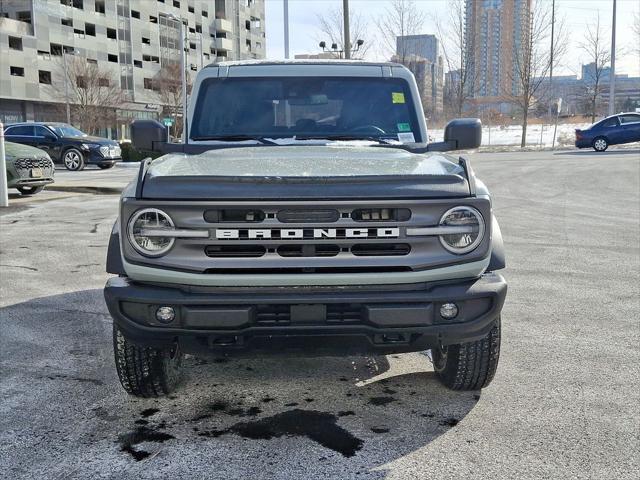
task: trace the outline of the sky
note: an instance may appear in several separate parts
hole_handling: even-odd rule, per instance
[[[588,56],[579,48],[587,29],[587,25],[594,24],[599,13],[601,27],[610,42],[613,0],[556,0],[556,18],[563,18],[569,31],[570,44],[562,63],[553,73],[557,75],[572,74],[580,75],[580,64],[589,63]],[[318,44],[324,38],[318,27],[319,23],[318,17],[333,9],[342,7],[342,0],[289,0],[290,46],[291,59],[296,54],[320,52]],[[640,57],[638,53],[638,40],[634,35],[631,28],[634,16],[640,13],[640,0],[617,0],[616,73],[632,76],[640,76]],[[385,15],[385,11],[389,4],[389,0],[350,0],[350,11],[359,12],[367,19],[367,36],[362,39],[370,45],[366,58],[373,60],[384,60],[388,59],[381,45],[380,36],[376,22]],[[266,31],[267,59],[284,59],[283,8],[283,0],[266,0]],[[421,33],[436,34],[433,16],[446,17],[448,1],[444,0],[416,0],[418,7],[426,13],[427,19]]]

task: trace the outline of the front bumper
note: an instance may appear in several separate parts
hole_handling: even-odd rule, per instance
[[[53,178],[16,178],[8,183],[8,188],[12,188],[36,186],[41,186],[50,184],[55,182]]]
[[[276,288],[172,287],[135,283],[126,277],[114,277],[107,282],[104,292],[107,305],[114,321],[127,336],[138,343],[159,346],[178,341],[183,351],[190,353],[229,353],[240,354],[252,351],[262,351],[266,353],[331,354],[374,353],[383,354],[426,350],[440,343],[444,345],[477,340],[485,335],[499,316],[506,296],[507,286],[503,277],[495,273],[488,273],[476,279],[421,284],[360,287],[280,287]],[[177,316],[168,326],[155,320],[155,310],[161,306],[172,306]],[[447,321],[439,315],[440,304],[454,301],[459,307],[458,317]]]
[[[85,162],[89,164],[95,165],[102,164],[113,164],[117,162],[121,162],[122,160],[121,156],[113,157],[108,156],[106,157],[102,155],[98,149],[90,149],[82,151],[85,153]]]

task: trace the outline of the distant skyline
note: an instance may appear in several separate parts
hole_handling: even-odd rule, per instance
[[[566,26],[570,31],[570,46],[562,64],[553,72],[557,75],[580,75],[582,64],[590,61],[585,53],[578,48],[589,24],[594,23],[599,12],[601,25],[609,44],[612,15],[612,0],[556,0],[556,18],[565,17]],[[318,15],[329,10],[342,7],[342,0],[289,0],[290,46],[291,59],[296,54],[319,53],[318,43],[324,38],[319,28]],[[618,0],[617,4],[616,73],[632,76],[640,76],[640,58],[637,52],[637,42],[632,31],[633,19],[640,9],[640,0]],[[350,0],[351,11],[361,13],[368,21],[368,38],[362,38],[371,45],[367,53],[367,58],[373,60],[388,60],[388,56],[380,51],[379,32],[376,21],[385,11],[390,2],[386,0]],[[267,58],[276,59],[284,59],[283,18],[283,0],[266,0],[266,30]],[[436,15],[442,17],[446,17],[448,1],[444,0],[416,0],[417,6],[428,15],[421,33],[435,34],[436,30],[432,17]]]

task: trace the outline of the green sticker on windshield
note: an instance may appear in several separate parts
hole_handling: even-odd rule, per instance
[[[405,97],[403,92],[392,92],[392,103],[395,104],[404,104],[405,102]]]
[[[409,123],[398,123],[397,126],[398,131],[401,132],[406,132],[411,131],[411,128]]]

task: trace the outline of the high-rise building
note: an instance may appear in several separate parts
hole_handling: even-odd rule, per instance
[[[426,116],[430,118],[438,117],[443,111],[443,90],[444,70],[442,58],[439,54],[439,44],[437,39],[434,35],[426,34],[400,36],[396,37],[396,54],[392,60],[403,64],[414,74]]]
[[[396,36],[396,56],[401,58],[413,56],[426,59],[433,63],[437,63],[439,54],[439,45],[437,37],[435,35],[427,34],[420,34],[416,35]]]
[[[470,57],[467,64],[474,73],[474,83],[469,85],[471,97],[489,97],[498,101],[502,98],[518,94],[519,90],[516,69],[516,54],[525,44],[530,23],[529,18],[531,0],[466,0],[466,11],[465,16],[467,53]]]
[[[108,72],[122,90],[124,101],[118,109],[118,118],[153,118],[159,116],[163,102],[156,79],[163,68],[178,63],[180,58],[180,21],[184,26],[188,73],[192,77],[203,66],[218,61],[265,57],[265,0],[1,0],[0,5],[0,120],[6,123],[25,120],[44,121],[65,120],[64,108],[69,98],[70,82],[80,87],[86,79],[68,79],[69,66],[78,62],[96,66],[95,71]],[[126,122],[118,120],[117,127]]]

